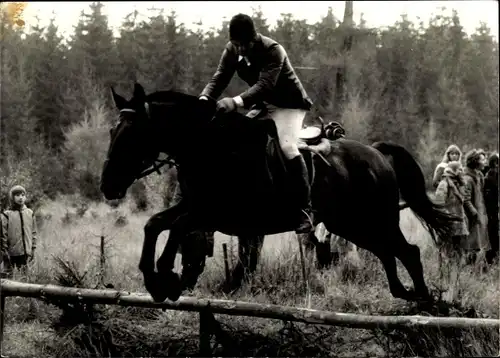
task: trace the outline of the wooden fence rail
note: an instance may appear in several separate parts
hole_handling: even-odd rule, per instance
[[[227,300],[211,299],[199,299],[191,297],[182,297],[176,302],[167,301],[160,303],[154,302],[149,294],[135,293],[105,289],[94,289],[72,288],[58,286],[26,283],[2,279],[0,286],[1,311],[0,334],[3,334],[4,310],[5,298],[10,296],[40,298],[57,298],[69,301],[76,300],[89,303],[164,309],[173,310],[194,311],[200,313],[200,320],[207,316],[207,312],[227,315],[255,317],[313,324],[369,329],[398,329],[417,326],[466,329],[477,328],[483,328],[500,329],[500,319],[480,319],[449,317],[411,316],[377,316],[332,312],[301,308]]]

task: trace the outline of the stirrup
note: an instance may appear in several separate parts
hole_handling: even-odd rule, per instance
[[[301,211],[307,218],[311,224],[312,226],[313,222],[312,213],[310,215],[305,209],[301,209]]]
[[[312,213],[310,215],[305,209],[301,209],[302,214],[306,216],[307,221],[303,221],[296,227],[295,232],[299,234],[307,233],[308,232],[312,230],[313,230],[314,226],[313,222]]]

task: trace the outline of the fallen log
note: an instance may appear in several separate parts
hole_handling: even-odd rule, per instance
[[[154,302],[149,294],[103,289],[70,288],[53,285],[46,285],[26,283],[1,279],[1,296],[6,297],[11,296],[41,298],[49,299],[54,298],[72,301],[76,300],[100,304],[106,304],[152,308],[201,312],[208,309],[213,313],[237,316],[246,316],[314,324],[369,329],[390,329],[414,327],[431,327],[467,329],[476,328],[491,328],[500,329],[500,319],[478,319],[455,317],[401,316],[377,316],[323,311],[311,309],[237,301],[210,299],[199,299],[191,297],[182,297],[176,302],[166,301],[159,303]]]

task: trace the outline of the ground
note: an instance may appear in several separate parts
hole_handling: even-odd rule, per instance
[[[237,239],[216,233],[215,256],[207,259],[207,266],[192,295],[199,297],[224,298],[353,313],[378,314],[425,314],[498,318],[499,270],[496,266],[485,271],[479,264],[459,268],[452,266],[452,280],[441,278],[437,251],[426,232],[409,210],[404,209],[400,225],[408,240],[421,248],[425,275],[428,285],[435,290],[445,291],[446,300],[433,307],[423,307],[394,298],[390,295],[385,274],[379,262],[368,252],[360,250],[343,258],[338,266],[323,272],[316,271],[312,259],[307,262],[310,273],[309,292],[305,292],[295,233],[266,236],[261,263],[253,279],[233,296],[225,296],[218,288],[224,278],[222,243],[227,243],[230,252],[236,252]],[[198,355],[198,317],[196,313],[113,307],[96,307],[100,311],[92,315],[94,322],[91,328],[85,321],[91,314],[82,314],[81,307],[75,307],[73,313],[62,315],[62,309],[34,299],[8,298],[6,307],[7,315],[3,353],[9,356],[63,357],[70,356],[133,356]],[[106,261],[104,283],[123,290],[145,292],[138,266],[144,224],[153,212],[134,213],[128,201],[115,210],[104,204],[93,204],[84,212],[71,206],[72,198],[64,198],[46,204],[40,212],[40,242],[36,260],[27,278],[16,275],[16,279],[42,283],[72,282],[94,288],[100,282],[100,237],[104,235]],[[222,345],[212,344],[214,355],[269,356],[384,356],[388,355],[405,356],[471,356],[498,355],[498,332],[440,330],[380,331],[306,325],[272,320],[215,315],[230,339]],[[157,256],[161,253],[166,240],[166,232],[158,239]],[[399,266],[399,272],[405,285],[411,283],[408,274]],[[235,265],[234,255],[229,254],[230,267]]]

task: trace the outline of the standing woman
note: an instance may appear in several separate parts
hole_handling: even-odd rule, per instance
[[[434,189],[436,189],[441,181],[443,173],[449,162],[457,161],[461,162],[462,153],[457,145],[452,144],[446,150],[442,160],[437,166],[434,173],[432,183]]]
[[[464,206],[469,224],[469,235],[464,244],[464,250],[469,252],[469,262],[477,261],[475,259],[477,252],[485,252],[491,249],[489,241],[487,228],[488,220],[483,193],[484,183],[484,176],[481,172],[486,164],[486,157],[483,150],[473,149],[467,153],[465,159],[466,163],[466,167],[464,171],[465,179]]]
[[[498,178],[498,173],[499,157],[498,153],[491,153],[489,160],[489,169],[485,176],[484,191],[484,197],[488,219],[488,234],[491,246],[491,250],[486,254],[487,263],[492,264],[494,260],[498,257],[499,249],[499,209]]]
[[[448,212],[461,218],[461,220],[454,223],[447,242],[444,243],[444,252],[446,257],[460,257],[460,247],[469,234],[467,221],[464,206],[465,178],[462,172],[462,167],[460,162],[456,161],[451,161],[445,169],[441,180],[436,190],[435,197],[436,203],[442,204]]]

